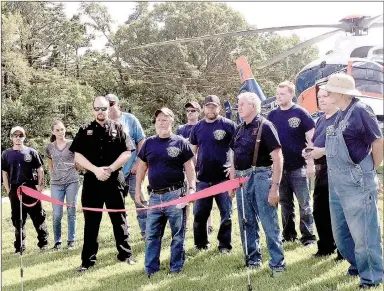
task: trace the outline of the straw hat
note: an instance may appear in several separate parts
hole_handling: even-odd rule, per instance
[[[342,73],[337,73],[330,76],[326,85],[320,86],[320,89],[323,89],[329,92],[339,93],[342,94],[355,96],[356,95],[361,95],[361,94],[355,87],[355,81],[352,76]]]

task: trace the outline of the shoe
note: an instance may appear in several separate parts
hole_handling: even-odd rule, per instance
[[[220,250],[219,248],[219,252],[222,254],[228,254],[232,251],[229,249],[225,248],[221,248]]]
[[[256,264],[252,264],[248,265],[248,269],[253,270],[260,269],[262,265],[261,263],[254,263]]]
[[[210,235],[211,235],[213,231],[213,227],[212,226],[208,226],[208,230],[207,228],[208,232],[207,230],[209,236]]]
[[[53,247],[52,250],[58,251],[61,247],[62,243],[60,242],[56,242]]]
[[[93,266],[86,267],[81,265],[76,271],[80,273],[82,273],[92,268]]]
[[[362,289],[367,289],[377,287],[380,285],[378,284],[371,284],[367,283],[363,283],[359,285],[359,288]]]
[[[41,251],[45,251],[48,250],[48,244],[45,245],[41,247],[40,248]]]
[[[329,256],[334,253],[332,252],[323,252],[319,251],[313,255],[316,257],[322,257]]]
[[[75,248],[75,244],[74,241],[69,241],[67,247],[68,250],[73,250]]]
[[[14,253],[14,254],[19,255],[20,253],[20,249],[16,249]],[[23,248],[22,251],[24,254],[26,250],[26,248]]]
[[[310,240],[308,241],[306,241],[302,242],[303,246],[309,248],[313,247],[315,245],[316,241]]]
[[[273,278],[278,277],[284,274],[285,270],[283,269],[272,269],[272,276]]]
[[[207,250],[210,248],[210,244],[209,244],[205,246],[195,246],[196,250],[200,251]]]
[[[136,262],[132,257],[128,257],[130,258],[126,258],[125,260],[119,261],[125,263],[126,263],[130,265],[135,265],[136,263]]]
[[[359,274],[357,270],[351,270],[349,268],[346,274],[346,276],[355,277],[355,276],[359,276]]]

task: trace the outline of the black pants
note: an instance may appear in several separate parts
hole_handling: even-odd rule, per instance
[[[107,209],[125,209],[124,192],[124,185],[112,177],[104,182],[98,181],[92,173],[85,175],[82,193],[82,207],[103,208],[104,202]],[[98,236],[100,224],[102,217],[102,212],[97,212],[84,210],[84,243],[81,257],[82,261],[82,266],[87,267],[93,266],[96,262],[97,258],[96,257],[98,250]],[[116,245],[118,252],[117,259],[123,261],[133,255],[128,240],[129,238],[128,225],[126,217],[126,212],[109,212],[109,216],[113,225],[113,229]]]
[[[328,179],[326,165],[320,165],[321,168],[316,171],[315,185],[313,197],[314,199],[313,211],[314,219],[318,234],[319,238],[318,243],[318,252],[322,254],[329,254],[335,251],[336,247],[332,232],[329,201]]]
[[[37,232],[38,246],[40,248],[48,244],[48,235],[49,237],[47,226],[45,222],[46,217],[46,213],[42,207],[41,201],[38,201],[34,206],[28,207],[22,204],[22,240],[20,234],[20,201],[17,195],[17,189],[20,185],[11,185],[9,196],[11,207],[11,217],[12,223],[15,228],[15,239],[14,243],[15,251],[20,251],[21,247],[24,251],[25,247],[26,235],[26,229],[25,225],[27,216],[28,213]],[[28,204],[34,204],[37,200],[24,194],[22,198],[23,203]],[[35,185],[25,184],[25,186],[36,189]]]

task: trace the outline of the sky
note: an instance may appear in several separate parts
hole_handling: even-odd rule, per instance
[[[294,25],[309,24],[336,24],[343,18],[349,15],[359,14],[360,15],[375,16],[383,13],[384,6],[383,2],[226,2],[229,6],[243,14],[248,23],[255,25],[259,28]],[[113,19],[115,20],[114,29],[119,25],[124,23],[133,11],[135,4],[134,2],[100,2],[107,7]],[[306,29],[296,30],[289,32],[281,32],[280,35],[290,35],[293,33],[297,34],[303,41],[324,33],[333,29],[327,29],[315,28],[313,29]],[[337,39],[337,35],[316,44],[318,45],[320,57],[333,48],[334,44]],[[369,36],[377,40],[377,44],[383,44],[383,28],[369,30]],[[71,17],[75,13],[79,6],[80,2],[66,2],[64,3],[68,17]],[[103,36],[99,36],[93,43],[93,48],[99,50],[104,47],[106,40]]]

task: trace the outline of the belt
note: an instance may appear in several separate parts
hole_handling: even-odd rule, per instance
[[[169,187],[158,189],[155,190],[151,189],[151,193],[156,194],[165,194],[165,193],[180,189],[181,188],[185,185],[183,184],[177,184],[179,185],[174,185]]]
[[[269,170],[273,168],[270,166],[266,166],[256,167],[252,166],[252,167],[245,170],[235,170],[237,175],[238,176],[243,177],[248,176],[251,172],[256,171],[259,169],[265,169]]]

